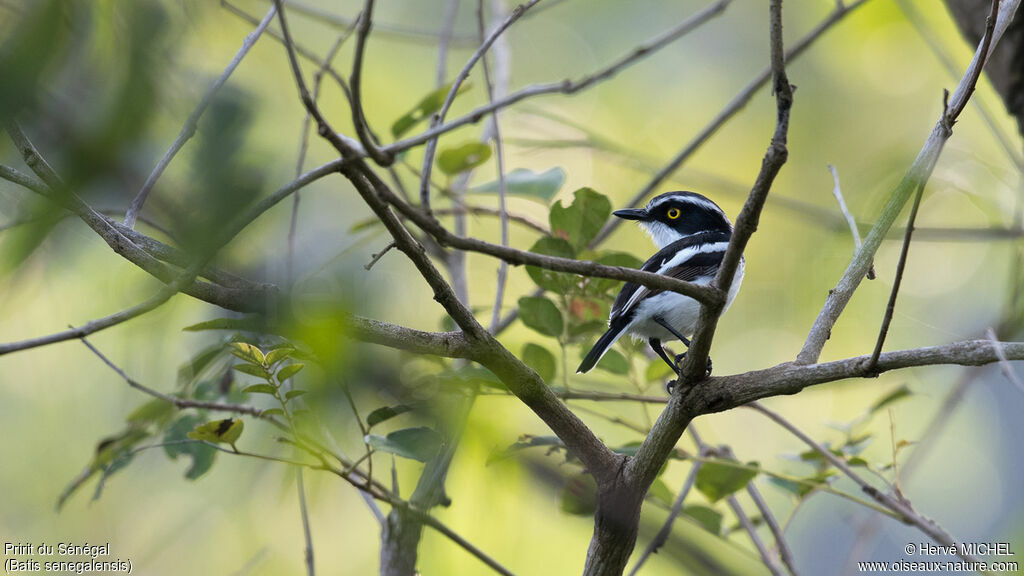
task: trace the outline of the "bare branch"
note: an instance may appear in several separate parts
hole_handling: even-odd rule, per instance
[[[694,15],[674,28],[664,33],[653,40],[637,47],[607,67],[574,81],[567,79],[563,81],[526,87],[494,102],[477,108],[464,116],[444,124],[439,125],[407,139],[398,141],[382,148],[382,152],[394,154],[423,144],[445,133],[460,127],[478,122],[493,111],[507,108],[523,100],[542,95],[559,93],[568,95],[573,94],[614,76],[626,68],[696,28],[722,12],[732,0],[717,0],[714,4]]]
[[[313,77],[313,92],[312,97],[314,101],[318,101],[322,84],[323,78],[345,41],[354,33],[355,23],[344,30],[336,39]],[[298,211],[301,197],[298,191],[293,196],[292,210],[287,239],[288,250],[287,261],[287,276],[289,283],[294,282],[293,267],[295,242],[298,220]],[[311,114],[307,111],[304,117],[302,125],[299,151],[296,166],[296,178],[302,174],[308,149],[310,126],[312,122]],[[350,94],[346,90],[346,95]]]
[[[374,28],[377,34],[401,41],[434,45],[444,33],[444,31],[439,32],[379,23],[375,23]],[[287,0],[286,5],[294,12],[331,26],[342,29],[351,27],[357,22],[359,18],[347,18],[305,3],[294,0]],[[470,47],[474,45],[474,37],[467,35],[450,34],[449,43],[454,46],[463,47]]]
[[[523,15],[525,11],[541,0],[530,0],[525,4],[517,6],[505,20],[490,33],[460,71],[452,85],[439,112],[432,117],[431,124],[431,129],[436,128],[442,124],[457,94],[471,70],[504,31]],[[437,143],[437,136],[426,141],[426,147],[423,162],[420,190],[420,199],[421,207],[428,215],[430,212],[429,185]],[[492,103],[494,98],[489,98]]]
[[[745,512],[734,494],[727,497],[727,503],[737,518],[739,523],[748,534],[751,540],[758,552],[765,566],[773,576],[783,576],[783,573],[774,554],[768,550],[759,536],[756,529]]]
[[[726,252],[718,269],[714,283],[722,293],[728,293],[748,241],[756,229],[772,183],[788,158],[787,140],[790,110],[793,102],[793,91],[785,71],[785,52],[783,44],[781,0],[772,0],[770,11],[770,27],[771,65],[773,73],[773,89],[776,98],[777,118],[775,130],[763,160],[761,169],[748,198],[739,215]],[[715,306],[703,305],[693,339],[681,368],[681,381],[687,383],[695,382],[704,376],[712,339],[724,304]]]
[[[495,152],[498,175],[499,216],[501,245],[505,247],[509,247],[509,216],[506,203],[506,188],[504,158],[504,147],[500,129],[499,112],[494,111],[489,126],[495,145]],[[500,322],[501,311],[507,279],[508,263],[502,260],[499,267],[490,327],[490,333],[495,334]],[[489,102],[494,102],[496,90],[491,78],[490,68],[485,55],[482,59],[482,65]],[[484,0],[478,0],[477,15],[478,33],[482,40],[485,36]],[[502,38],[495,46],[495,53],[502,52],[497,58],[499,62],[507,61],[508,48],[506,39]],[[492,4],[495,10],[496,19],[502,6],[501,0],[495,0]],[[501,75],[507,76],[509,72],[507,64],[500,69]]]
[[[463,332],[453,332],[435,333],[422,331],[380,321],[358,317],[350,317],[346,331],[346,335],[354,339],[420,354],[426,354],[449,358],[471,358],[475,351]]]
[[[296,469],[296,480],[299,502],[300,512],[302,521],[305,545],[304,556],[308,576],[315,576],[314,557],[314,553],[308,512],[306,502],[302,467]]]
[[[359,18],[353,67],[349,82],[351,87],[351,102],[352,120],[359,140],[369,156],[381,166],[389,166],[394,160],[394,154],[390,152],[384,152],[378,146],[372,133],[365,115],[362,102],[362,71],[366,45],[372,24],[372,16],[375,0],[365,0],[364,7]],[[281,27],[284,28],[284,20]]]
[[[391,242],[378,252],[371,255],[371,259],[364,267],[365,270],[371,270],[374,265],[395,246],[395,242]]]
[[[136,305],[107,316],[93,320],[79,327],[48,335],[0,345],[0,356],[10,353],[84,337],[127,321],[151,311],[165,303],[185,286],[194,280],[198,270],[190,270],[164,286],[154,295],[148,299]]]
[[[188,118],[171,147],[167,150],[132,201],[125,216],[124,225],[132,229],[139,214],[149,194],[167,167],[187,141],[195,134],[199,120],[217,93],[245,57],[273,19],[276,9],[272,6],[254,31],[246,36],[241,47],[222,74],[216,79]]]
[[[870,267],[875,254],[888,231],[909,198],[925,185],[935,166],[947,140],[951,137],[953,124],[964,107],[974,89],[974,85],[987,59],[986,55],[996,46],[1009,24],[1021,0],[1006,0],[999,4],[998,17],[993,24],[991,33],[987,33],[949,102],[918,155],[892,194],[880,217],[857,252],[837,285],[829,294],[823,307],[809,333],[806,341],[797,358],[797,362],[805,364],[816,362],[836,322]]]
[[[748,483],[746,488],[748,493],[758,509],[773,535],[778,549],[780,559],[787,570],[792,576],[799,575],[795,568],[795,563],[792,552],[787,543],[783,531],[771,510],[761,495],[753,480]]]
[[[634,282],[648,287],[672,291],[689,296],[701,302],[725,302],[721,292],[712,287],[696,284],[657,274],[629,268],[602,265],[595,262],[548,256],[489,243],[478,239],[458,236],[449,231],[432,217],[405,203],[389,191],[381,189],[382,197],[403,215],[433,237],[443,246],[491,255],[514,265],[530,265],[561,272],[568,272],[593,277],[607,278]]]
[[[444,85],[447,77],[447,63],[450,45],[458,13],[459,0],[448,0],[446,7],[439,39],[438,46],[437,64],[435,78],[435,86],[439,88]]]
[[[834,466],[852,480],[868,495],[881,504],[899,514],[905,522],[912,524],[940,544],[951,547],[959,557],[968,562],[977,563],[978,559],[958,548],[953,537],[935,522],[919,514],[911,508],[910,504],[904,500],[879,491],[856,473],[846,462],[832,454],[830,450],[819,444],[778,414],[757,403],[753,403],[746,407],[761,413],[784,428],[820,454]]]
[[[986,333],[989,339],[993,344],[993,348],[998,358],[1000,369],[1004,376],[1021,391],[1024,392],[1024,383],[1014,370],[1000,344],[993,329],[989,328]]]
[[[841,212],[849,225],[854,242],[855,250],[860,250],[862,243],[860,233],[855,219],[849,210],[844,199],[841,189],[840,180],[836,169],[832,164],[828,164],[828,168],[832,175],[834,180],[833,195],[836,199]],[[867,277],[870,281],[876,278],[873,264],[867,273]]]
[[[547,225],[524,214],[513,213],[506,210],[505,214],[510,222],[515,222],[542,234],[549,235],[550,231]],[[461,208],[467,213],[477,215],[495,216],[501,218],[502,214],[500,209],[495,209],[483,206],[464,204]],[[453,208],[441,208],[433,210],[433,214],[437,216],[451,215],[456,210]]]
[[[191,408],[251,415],[255,417],[273,418],[261,415],[263,411],[253,406],[213,402],[196,401],[165,394],[142,384],[134,380],[83,337],[79,338],[82,343],[109,367],[113,370],[131,387],[149,395],[169,403],[180,409]]]
[[[897,296],[902,282],[911,241],[914,230],[914,225],[923,194],[923,185],[917,189],[908,219],[900,254],[898,261],[893,283],[876,342],[869,364],[869,368],[875,365],[883,347],[894,312]]]
[[[746,86],[696,135],[667,163],[655,175],[626,205],[631,207],[640,204],[721,128],[730,119],[747,105],[758,91],[765,86],[772,77],[772,66],[767,66]],[[786,63],[795,60],[823,34],[846,16],[864,4],[868,0],[856,0],[851,4],[837,6],[828,17],[795,44],[785,55]],[[605,226],[592,242],[592,247],[606,238],[623,222],[615,218]]]

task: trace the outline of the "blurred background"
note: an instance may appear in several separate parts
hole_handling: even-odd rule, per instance
[[[789,139],[790,153],[749,247],[743,290],[720,324],[713,351],[716,374],[733,374],[791,361],[853,252],[852,237],[834,199],[829,163],[836,167],[850,211],[868,229],[942,112],[942,89],[953,89],[972,52],[941,5],[929,0],[869,0],[830,29],[788,68],[796,93]],[[303,535],[292,471],[268,462],[218,455],[215,467],[196,480],[184,479],[188,464],[148,449],[107,482],[96,500],[94,478],[56,512],[57,497],[90,461],[99,441],[123,429],[125,417],[145,400],[81,344],[73,341],[0,357],[0,534],[10,543],[104,542],[144,574],[302,574]],[[271,4],[256,0],[221,3],[200,0],[59,2],[0,0],[4,71],[0,118],[18,120],[53,166],[85,201],[118,219],[203,96],[250,33]],[[843,445],[850,425],[886,395],[903,387],[911,393],[858,423],[863,459],[891,481],[891,464],[917,460],[900,485],[915,507],[963,541],[1007,542],[1023,561],[1024,393],[992,368],[935,367],[825,385],[764,402],[821,442]],[[620,208],[768,64],[767,7],[759,2],[732,2],[721,16],[608,80],[576,95],[533,98],[501,115],[506,168],[565,172],[553,202],[570,203],[577,188],[592,187]],[[886,350],[972,339],[997,326],[1002,339],[1019,340],[1021,141],[995,92],[983,80],[928,184]],[[303,375],[309,404],[343,451],[360,453],[360,431],[339,385],[350,385],[361,413],[432,394],[419,379],[425,361],[340,339],[330,315],[346,311],[429,331],[446,326],[442,311],[405,257],[394,251],[368,271],[362,267],[389,242],[383,228],[364,224],[372,215],[342,176],[331,176],[302,189],[287,311],[318,327],[308,335],[332,356]],[[264,34],[210,104],[195,135],[155,185],[137,230],[196,251],[235,212],[295,179],[304,115],[282,44]],[[582,569],[593,520],[562,511],[563,484],[580,468],[540,449],[490,463],[491,457],[525,434],[551,434],[532,413],[511,396],[492,394],[478,398],[447,481],[451,507],[436,509],[436,516],[518,574],[573,574]],[[156,281],[109,249],[93,231],[18,185],[0,179],[0,342],[49,334],[136,304],[156,292]],[[544,1],[508,31],[511,88],[574,78],[599,69],[707,5],[701,1]],[[363,92],[369,123],[389,142],[389,127],[436,88],[438,41],[448,1],[379,0],[366,56]],[[922,533],[826,492],[799,500],[763,475],[756,481],[782,523],[803,574],[840,574],[852,560],[899,560],[906,542],[927,542]],[[133,378],[161,391],[173,391],[181,364],[226,335],[181,328],[230,313],[179,295],[161,308],[89,339]],[[656,191],[695,190],[715,200],[734,220],[757,172],[774,125],[775,103],[767,86]],[[332,475],[305,474],[317,568],[324,574],[371,574],[377,571],[380,527],[356,491]],[[724,515],[720,537],[684,515],[667,544],[643,569],[646,574],[766,573],[728,508],[694,491],[686,503],[713,507]],[[738,459],[793,478],[815,473],[801,442],[753,411],[739,409],[695,421],[706,443],[730,445]],[[251,279],[288,286],[289,199],[265,214],[220,252],[216,264]],[[864,282],[832,334],[822,361],[872,352],[903,238],[896,230],[875,261],[879,279]],[[323,58],[345,26],[315,14],[319,9],[352,22],[362,2],[308,0],[288,17],[297,43]],[[658,415],[657,405],[576,403],[580,415],[611,446],[627,445],[641,435],[609,420],[612,415],[643,425]],[[485,566],[429,529],[419,550],[422,574],[485,574]],[[568,383],[573,389],[663,394],[662,384],[604,371],[573,375],[583,343],[567,350]],[[786,42],[795,43],[831,13],[833,0],[791,0],[784,5]],[[477,47],[475,1],[460,2],[448,59],[449,81]],[[484,321],[490,317],[498,262],[473,254],[468,259],[470,302]],[[349,108],[337,84],[325,79],[320,103],[336,130],[354,136]],[[633,226],[621,226],[604,246],[645,259],[655,250]],[[516,354],[529,342],[557,351],[557,343],[515,322],[500,340]],[[279,454],[272,428],[250,421],[240,446]],[[488,100],[479,69],[449,115],[453,119]],[[512,268],[503,313],[535,288],[525,269]],[[513,196],[510,210],[544,224],[551,203]],[[665,519],[664,502],[645,505],[638,551]],[[468,234],[498,242],[497,220],[475,214],[468,219]],[[332,150],[313,134],[303,172],[335,158]],[[405,459],[397,464],[402,495],[409,496],[423,465]],[[691,463],[671,461],[661,480],[673,495],[683,483]],[[0,139],[0,162],[30,174],[7,137]],[[441,147],[480,138],[483,123],[444,136]],[[529,249],[539,233],[513,224],[510,244]],[[354,44],[350,39],[339,51],[334,69],[348,77]],[[380,425],[384,432],[440,416],[417,414]],[[495,180],[493,160],[474,171],[470,187]],[[471,194],[478,206],[497,207],[494,194]],[[417,147],[403,158],[418,171],[423,151]],[[377,455],[377,474],[384,479],[392,458]],[[410,170],[398,171],[413,194],[419,187]],[[837,478],[831,486],[858,495],[851,482]],[[636,355],[631,371],[642,374],[648,362]],[[939,414],[938,432],[925,433]]]

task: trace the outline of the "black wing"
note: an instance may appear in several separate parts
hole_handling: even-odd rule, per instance
[[[718,232],[708,232],[685,237],[665,247],[644,263],[640,270],[659,273],[686,281],[694,281],[698,279],[715,275],[724,255],[724,250],[697,253],[677,265],[664,269],[665,265],[679,252],[688,248],[695,248],[705,244],[726,242],[731,238],[729,234]],[[638,303],[645,299],[663,292],[659,289],[652,290],[648,288],[628,281],[616,298],[612,307],[609,322],[610,326],[628,323]]]

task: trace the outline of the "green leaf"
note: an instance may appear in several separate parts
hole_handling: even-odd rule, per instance
[[[197,415],[184,415],[169,426],[163,437],[164,451],[169,458],[174,460],[182,454],[191,457],[192,462],[185,474],[186,479],[194,480],[200,477],[213,467],[217,451],[213,448],[206,445],[191,442],[183,443],[188,437],[188,433],[194,429],[201,421]]]
[[[545,348],[539,345],[531,343],[527,343],[524,347],[522,353],[522,361],[536,372],[546,382],[550,383],[554,378],[556,371],[556,360],[554,355]]]
[[[560,506],[562,511],[573,515],[590,516],[594,514],[597,504],[597,485],[591,474],[581,473],[569,479],[562,491]]]
[[[252,394],[258,393],[259,394],[264,394],[275,395],[277,390],[274,386],[267,384],[256,384],[247,387],[242,390],[243,393]]]
[[[227,418],[198,425],[192,431],[188,432],[187,437],[196,440],[218,443],[225,443],[233,445],[237,442],[244,429],[244,422],[240,419]]]
[[[581,188],[574,193],[574,199],[571,205],[565,208],[561,201],[552,206],[549,218],[553,235],[565,239],[577,250],[582,250],[598,233],[604,225],[611,213],[611,202],[607,197],[589,188]]]
[[[266,370],[262,366],[258,366],[253,364],[236,364],[232,367],[238,371],[251,375],[263,378],[267,376]]]
[[[560,272],[556,272],[533,266],[526,266],[527,273],[538,286],[546,290],[559,293],[565,293],[574,287],[577,283],[576,275]],[[534,253],[564,258],[575,258],[575,251],[570,243],[560,238],[550,237],[540,237],[529,250]]]
[[[372,411],[367,417],[367,427],[371,428],[385,421],[410,411],[414,408],[404,404],[398,405],[381,407]]]
[[[523,297],[518,300],[520,318],[526,326],[542,334],[557,338],[562,335],[564,324],[561,314],[553,302],[543,297]]]
[[[256,346],[243,342],[233,342],[230,344],[232,354],[246,362],[258,365],[262,365],[266,359],[263,353]]]
[[[448,83],[424,96],[417,105],[393,123],[391,133],[394,138],[398,138],[422,121],[441,109],[453,84]],[[471,87],[470,83],[462,83],[456,94],[461,94]]]
[[[683,513],[692,519],[705,530],[718,536],[721,532],[722,521],[723,515],[712,508],[700,505],[690,505],[683,508]]]
[[[907,385],[903,384],[894,390],[888,393],[878,400],[869,408],[868,413],[873,414],[903,399],[912,395],[912,393]]]
[[[276,348],[268,352],[266,356],[266,362],[268,366],[272,366],[285,359],[290,357],[295,351],[295,349],[289,346],[281,346],[283,347]]]
[[[416,427],[399,430],[391,433],[384,437],[370,434],[365,437],[366,442],[375,449],[422,462],[426,462],[435,456],[441,448],[443,441],[440,434],[434,430],[426,427]]]
[[[712,461],[703,463],[696,477],[696,488],[713,503],[743,488],[758,475],[758,471],[739,468],[722,463]],[[725,459],[731,462],[738,462],[731,459]],[[757,463],[749,463],[754,467]]]
[[[283,382],[292,377],[304,368],[304,363],[294,363],[280,369],[277,374],[277,378],[279,382]]]
[[[558,192],[564,183],[566,176],[565,172],[562,168],[556,167],[539,174],[530,170],[521,168],[513,170],[505,175],[506,194],[537,199],[547,205]],[[496,180],[470,189],[469,193],[498,193],[500,189],[500,182]]]
[[[508,458],[517,452],[534,447],[549,447],[548,454],[565,448],[564,443],[556,436],[536,436],[527,434],[523,434],[515,443],[504,449],[493,452],[487,457],[486,465]]]
[[[774,477],[770,477],[768,481],[789,492],[801,499],[817,487],[827,484],[831,477],[837,474],[835,471],[824,471],[809,477],[801,478],[801,482],[796,482],[786,479]]]
[[[219,318],[197,323],[183,328],[182,330],[193,332],[212,330],[228,330],[251,331],[263,332],[266,328],[266,323],[264,318],[258,315],[252,315],[239,318]]]
[[[597,364],[596,368],[618,375],[627,375],[630,370],[630,362],[620,353],[613,349],[609,349]]]
[[[271,408],[261,412],[261,416],[279,416],[284,417],[284,411],[280,408]]]
[[[455,175],[472,169],[484,163],[491,157],[492,151],[488,144],[477,141],[470,141],[455,147],[442,150],[438,155],[438,168],[447,175]]]
[[[286,402],[294,398],[299,397],[307,393],[309,391],[298,389],[294,389],[288,391],[285,395]]]

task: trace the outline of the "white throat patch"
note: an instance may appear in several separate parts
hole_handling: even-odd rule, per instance
[[[642,228],[651,238],[653,242],[657,245],[659,249],[663,248],[676,241],[685,237],[677,231],[663,223],[658,221],[640,222]]]

